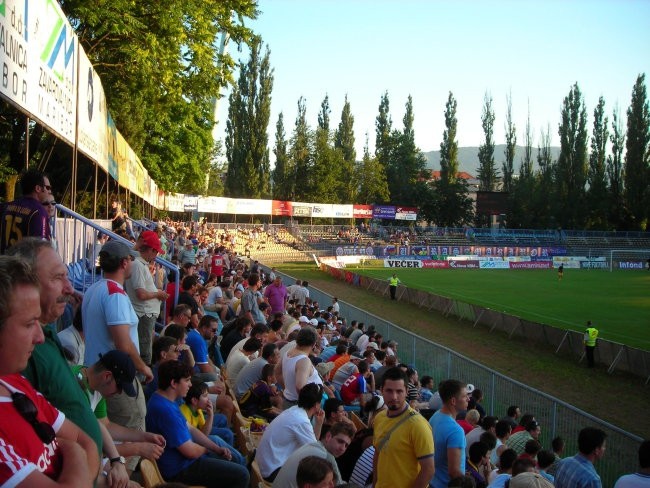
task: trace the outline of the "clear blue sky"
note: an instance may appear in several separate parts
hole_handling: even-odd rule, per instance
[[[269,124],[269,146],[273,145],[278,114],[283,111],[286,131],[290,136],[295,122],[297,101],[301,95],[306,98],[308,123],[314,128],[323,97],[329,95],[332,127],[337,127],[346,93],[354,116],[357,156],[360,160],[367,131],[371,150],[374,151],[375,121],[382,92],[388,91],[393,126],[401,129],[405,103],[410,93],[414,101],[416,142],[422,151],[439,150],[444,128],[444,110],[449,91],[453,92],[458,104],[458,141],[460,146],[477,146],[482,142],[481,113],[485,91],[491,94],[496,115],[495,143],[503,144],[507,92],[512,92],[514,122],[517,127],[518,144],[522,145],[529,103],[535,146],[539,139],[540,130],[550,124],[553,145],[559,145],[557,133],[562,101],[576,81],[585,97],[591,130],[593,110],[600,95],[604,96],[610,121],[613,108],[618,103],[624,123],[633,85],[639,73],[646,73],[646,87],[650,81],[650,0],[503,0],[499,1],[373,0],[260,0],[260,16],[249,24],[270,47],[274,78],[271,120]],[[228,107],[227,92],[218,109],[221,115],[220,132],[224,133]],[[247,58],[247,52],[239,53],[231,43],[230,54]]]

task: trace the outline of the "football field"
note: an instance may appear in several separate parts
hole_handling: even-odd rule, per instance
[[[555,269],[544,270],[417,269],[358,268],[351,267],[347,270],[387,281],[394,271],[404,286],[431,292],[435,294],[509,313],[525,319],[571,330],[584,331],[586,321],[590,319],[599,330],[602,338],[650,351],[650,271],[620,271],[610,272],[602,270],[565,269],[563,281],[559,281]]]

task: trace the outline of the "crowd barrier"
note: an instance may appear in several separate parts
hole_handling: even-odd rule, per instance
[[[427,374],[432,376],[435,384],[444,379],[453,378],[475,385],[483,390],[485,397],[482,404],[488,414],[503,417],[509,405],[518,405],[523,412],[533,412],[543,428],[540,441],[545,448],[550,448],[551,440],[556,436],[562,436],[566,442],[565,456],[573,455],[577,450],[577,434],[581,427],[596,426],[607,432],[607,454],[596,466],[605,487],[611,487],[622,474],[635,472],[637,468],[637,452],[642,439],[569,404],[499,373],[448,348],[416,335],[371,313],[346,302],[339,297],[340,315],[348,320],[358,320],[368,325],[373,324],[386,340],[398,341],[398,354],[402,362],[415,365],[421,376]],[[434,304],[450,313],[471,314],[471,307],[458,303],[454,305],[438,296],[426,304],[432,308]],[[310,285],[310,295],[323,309],[332,303],[332,296]],[[297,278],[278,272],[286,284],[293,284]],[[403,299],[407,289],[400,287]],[[523,326],[512,327],[514,333]]]

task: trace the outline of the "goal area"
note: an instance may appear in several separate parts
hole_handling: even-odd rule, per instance
[[[650,258],[650,249],[639,249],[635,250],[627,249],[614,249],[610,251],[609,260],[609,266],[610,272],[616,269],[646,269],[648,266],[648,261]]]

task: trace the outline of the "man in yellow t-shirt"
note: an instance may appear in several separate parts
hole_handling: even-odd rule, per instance
[[[378,414],[374,421],[374,436],[373,479],[375,488],[391,488],[399,486],[419,488],[427,487],[434,474],[434,446],[431,428],[426,419],[410,407],[406,401],[408,379],[402,369],[395,367],[385,371],[383,378],[382,395],[388,410]]]

